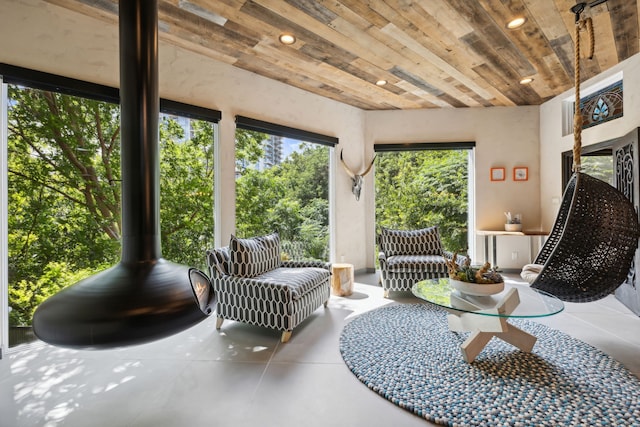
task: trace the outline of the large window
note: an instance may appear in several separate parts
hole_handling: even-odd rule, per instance
[[[67,286],[115,263],[119,256],[120,221],[119,176],[119,105],[14,85],[8,85],[7,151],[8,177],[8,291],[10,335],[8,345],[13,346],[29,339],[31,321],[34,310],[43,300]]]
[[[8,269],[6,288],[0,291],[8,293],[9,316],[9,347],[33,340],[30,324],[34,310],[47,297],[82,279],[114,265],[120,260],[120,188],[120,108],[117,102],[34,88],[18,84],[8,84],[7,91],[7,186],[6,197],[7,227]],[[214,167],[213,148],[216,125],[215,114],[207,117],[200,110],[163,100],[162,104],[169,113],[161,115],[159,123],[162,255],[168,260],[204,269],[204,251],[214,245],[213,179]]]
[[[160,181],[161,209],[160,213],[162,252],[164,258],[172,261],[206,270],[205,251],[214,247],[214,147],[217,125],[212,121],[182,116],[161,114],[160,129]]]
[[[236,233],[240,238],[279,232],[284,258],[329,260],[329,160],[331,137],[328,143],[313,143],[314,135],[279,126],[239,117],[236,135]]]
[[[381,227],[403,229],[415,229],[438,226],[444,249],[452,252],[467,253],[469,246],[470,211],[469,182],[472,147],[472,143],[445,144],[435,144],[395,145],[376,145],[377,156],[375,174],[376,216],[376,230]]]

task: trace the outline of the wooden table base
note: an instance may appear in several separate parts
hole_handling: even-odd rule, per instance
[[[449,309],[448,321],[450,330],[455,332],[468,331],[472,332],[468,339],[460,346],[464,360],[471,363],[494,336],[505,341],[526,352],[530,352],[537,341],[536,337],[508,323],[506,316],[516,308],[520,301],[517,290],[512,288],[498,304],[494,309],[481,309],[466,299],[456,298],[456,303],[461,309],[477,309],[477,313],[459,311],[454,309]],[[456,297],[452,295],[452,301]]]

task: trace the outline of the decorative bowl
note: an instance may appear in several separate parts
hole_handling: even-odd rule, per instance
[[[522,231],[522,224],[505,224],[505,231]]]
[[[470,295],[479,296],[486,296],[496,294],[502,292],[504,289],[504,282],[497,283],[493,284],[483,284],[467,282],[457,280],[453,279],[449,279],[451,287],[457,290],[462,293]]]

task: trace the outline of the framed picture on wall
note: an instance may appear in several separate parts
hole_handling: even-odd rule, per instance
[[[505,179],[505,168],[503,167],[493,167],[492,169],[491,167],[490,175],[491,181],[504,181]]]
[[[513,180],[516,181],[527,181],[528,179],[528,167],[514,167],[513,172]]]

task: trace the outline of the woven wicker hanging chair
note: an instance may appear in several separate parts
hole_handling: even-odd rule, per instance
[[[570,302],[588,302],[603,298],[608,295],[627,279],[638,242],[640,231],[637,215],[633,206],[625,196],[607,183],[580,172],[575,172],[566,188],[557,218],[549,236],[536,258],[535,264],[545,265],[530,286],[554,295],[562,300]]]
[[[580,165],[582,118],[580,109],[576,108],[574,119],[574,173],[566,187],[555,223],[548,238],[533,263],[544,266],[531,284],[532,288],[540,289],[568,302],[588,302],[603,298],[620,286],[628,277],[640,235],[638,216],[632,203],[619,191],[607,183],[581,172]],[[580,69],[579,65],[580,47],[580,28],[587,28],[591,36],[591,52],[593,52],[593,33],[590,19],[579,20],[580,11],[572,10],[576,15],[575,80],[576,106],[580,106]]]

